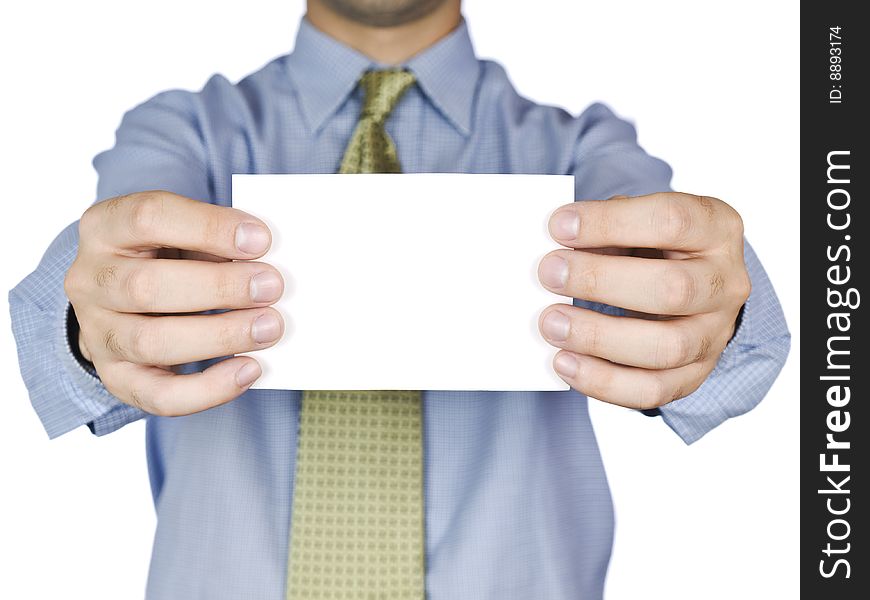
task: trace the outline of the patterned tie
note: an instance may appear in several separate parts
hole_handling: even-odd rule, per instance
[[[424,600],[424,556],[423,469],[421,395],[420,391],[307,391],[303,394],[297,457],[287,587],[287,600],[329,599],[336,600]],[[339,173],[401,172],[396,150],[383,125],[402,94],[414,83],[414,76],[402,70],[367,71],[359,81],[365,97],[361,116],[343,157]]]

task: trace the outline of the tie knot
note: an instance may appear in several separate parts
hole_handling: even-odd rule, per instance
[[[369,118],[379,122],[385,121],[402,95],[415,81],[414,75],[406,70],[376,70],[368,71],[361,76],[360,83],[364,91],[364,103],[361,118]]]

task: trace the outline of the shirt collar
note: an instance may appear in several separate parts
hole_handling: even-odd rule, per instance
[[[456,29],[427,49],[411,58],[406,65],[409,70],[414,73],[421,88],[437,108],[465,135],[470,135],[474,101],[481,67],[475,55],[465,20],[463,18]]]
[[[362,73],[369,68],[387,68],[315,28],[307,19],[303,17],[298,31],[294,51],[287,56],[285,63],[288,74],[296,83],[297,94],[310,131],[318,131],[340,106],[354,89]],[[412,57],[401,66],[413,72],[421,89],[437,109],[464,135],[470,134],[474,99],[480,69],[464,20],[455,29],[430,47]]]

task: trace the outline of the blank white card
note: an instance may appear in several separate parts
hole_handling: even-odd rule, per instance
[[[284,337],[275,347],[254,353],[265,371],[254,387],[277,389],[392,390],[563,390],[569,387],[554,374],[551,364],[556,350],[542,339],[537,324],[541,311],[551,303],[571,301],[546,291],[537,280],[537,265],[543,256],[558,246],[546,231],[549,215],[560,206],[574,201],[573,177],[541,175],[387,174],[334,175],[236,174],[232,175],[232,206],[259,217],[270,226],[274,243],[263,260],[277,267],[285,279],[285,294],[276,305],[287,323]]]

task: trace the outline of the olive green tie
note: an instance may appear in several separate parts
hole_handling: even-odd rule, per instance
[[[305,391],[302,400],[294,492],[287,587],[287,600],[327,599],[338,600],[424,599],[424,526],[421,392],[417,391]],[[395,147],[383,125],[402,94],[415,82],[412,74],[400,70],[367,71],[359,81],[364,93],[364,102],[358,123],[343,157],[339,173],[401,172]]]

